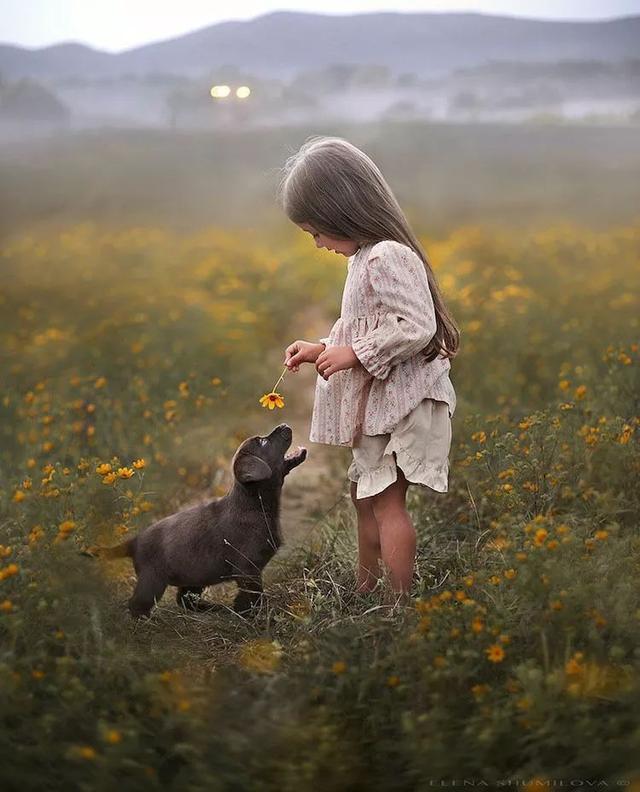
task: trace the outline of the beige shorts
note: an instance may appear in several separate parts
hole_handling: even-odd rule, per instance
[[[407,481],[428,487],[439,492],[448,492],[449,455],[452,433],[451,419],[448,404],[443,401],[425,398],[388,434],[370,436],[363,434],[352,448],[353,459],[347,473],[349,479],[357,483],[356,498],[361,499],[377,494],[397,480],[397,466],[401,469]]]

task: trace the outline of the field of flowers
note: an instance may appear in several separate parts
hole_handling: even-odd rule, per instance
[[[117,576],[76,552],[88,543],[114,541],[202,494],[226,491],[231,454],[247,434],[267,431],[308,402],[291,377],[281,383],[285,409],[263,410],[258,400],[281,374],[284,346],[305,334],[311,306],[330,326],[339,308],[346,259],[317,251],[304,235],[293,233],[276,246],[217,228],[188,235],[152,227],[108,228],[91,223],[10,238],[1,251],[0,322],[0,748],[2,789],[24,789],[326,790],[418,790],[465,777],[489,788],[514,777],[529,791],[565,779],[623,781],[640,790],[639,670],[640,479],[640,224],[596,231],[564,223],[529,231],[463,226],[443,238],[421,237],[461,332],[461,350],[451,370],[458,397],[448,494],[440,496],[409,488],[410,509],[418,534],[418,578],[411,607],[390,609],[379,592],[354,597],[355,513],[346,498],[320,523],[313,539],[278,563],[263,609],[253,618],[179,613],[169,593],[150,621],[132,624],[123,608],[132,584],[127,561]]]

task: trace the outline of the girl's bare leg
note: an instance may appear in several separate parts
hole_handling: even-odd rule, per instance
[[[408,484],[401,469],[398,467],[398,479],[380,493],[371,497],[373,511],[379,527],[382,560],[389,573],[391,585],[396,594],[408,595],[412,584],[416,550],[416,536],[414,527],[406,507],[405,501]]]
[[[359,557],[357,577],[357,592],[372,591],[381,575],[380,563],[381,555],[381,546],[378,525],[373,509],[372,498],[356,499],[356,482],[351,482],[351,497],[356,509],[358,521],[358,541]]]

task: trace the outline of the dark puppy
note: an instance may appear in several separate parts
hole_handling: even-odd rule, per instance
[[[155,602],[160,599],[168,585],[178,586],[177,602],[184,607],[199,609],[206,606],[198,600],[203,588],[227,580],[235,580],[240,588],[233,605],[236,612],[247,612],[262,596],[262,570],[281,545],[279,510],[281,490],[285,476],[306,459],[306,448],[298,448],[293,454],[286,454],[292,442],[292,431],[287,424],[280,424],[266,437],[256,436],[245,440],[236,451],[232,461],[234,484],[225,496],[166,517],[141,530],[134,538],[114,547],[88,547],[85,554],[107,558],[131,557],[138,578],[136,588],[129,602],[130,614],[135,617],[148,616]]]

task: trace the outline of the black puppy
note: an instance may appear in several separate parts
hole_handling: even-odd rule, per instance
[[[255,436],[244,441],[237,450],[232,461],[234,484],[225,496],[166,517],[141,530],[136,536],[114,547],[89,547],[84,554],[106,558],[132,557],[138,583],[128,605],[132,617],[148,617],[155,602],[161,598],[168,584],[178,587],[177,602],[185,608],[206,609],[199,597],[204,588],[227,580],[235,580],[240,588],[234,602],[235,612],[247,612],[262,596],[262,571],[281,544],[279,511],[281,490],[286,475],[305,460],[307,452],[302,446],[290,455],[286,453],[292,442],[292,429],[286,424],[280,424],[267,437]]]

